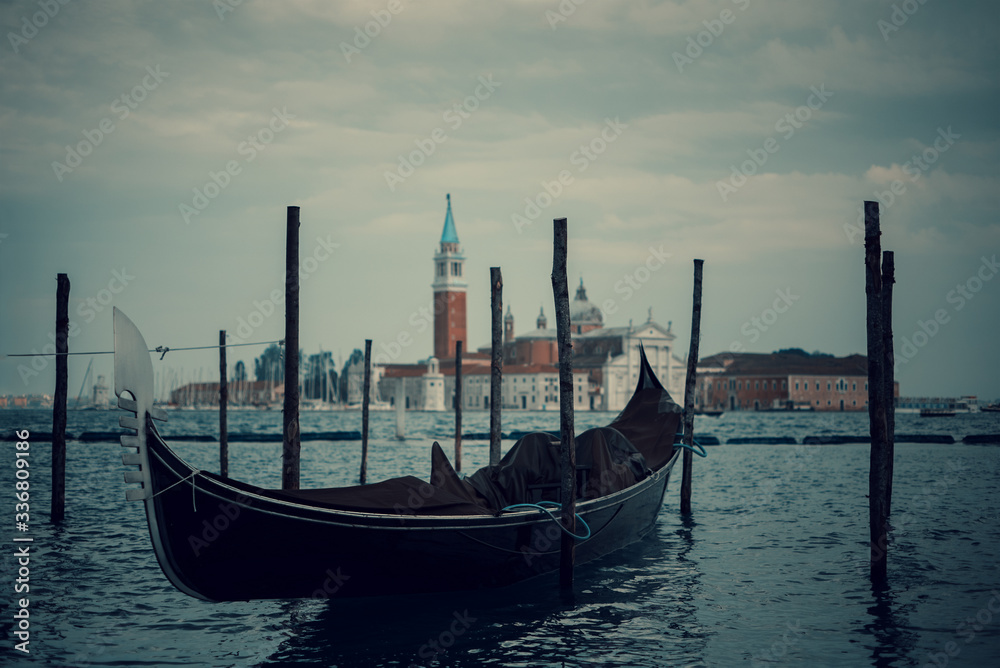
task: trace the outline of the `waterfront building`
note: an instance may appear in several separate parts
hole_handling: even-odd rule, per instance
[[[695,401],[696,408],[710,410],[781,410],[854,411],[867,410],[868,396],[867,360],[862,354],[838,358],[831,355],[809,354],[802,351],[783,351],[775,353],[721,353],[701,359],[698,365]],[[894,386],[894,396],[899,397],[898,381]]]
[[[242,380],[228,382],[228,406],[249,405],[266,406],[283,399],[284,391],[284,383],[267,381],[253,381]],[[171,391],[169,405],[189,407],[204,406],[219,406],[220,382],[208,382],[200,383],[196,382],[187,384]]]
[[[896,411],[902,413],[918,413],[922,410],[946,410],[971,413],[979,411],[979,402],[976,396],[963,396],[958,398],[950,397],[896,397]]]

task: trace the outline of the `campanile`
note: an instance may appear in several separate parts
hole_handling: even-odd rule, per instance
[[[447,194],[447,210],[439,250],[434,256],[434,280],[432,284],[434,299],[434,356],[441,360],[454,358],[456,341],[462,340],[467,347],[466,312],[466,294],[467,284],[463,275],[465,257],[460,246],[451,207],[450,194]]]

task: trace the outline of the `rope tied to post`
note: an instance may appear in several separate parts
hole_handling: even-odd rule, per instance
[[[707,452],[704,447],[704,446],[699,443],[696,438],[692,437],[693,445],[689,446],[681,440],[675,441],[672,447],[679,448],[683,448],[687,449],[701,457],[707,457]],[[684,435],[683,433],[677,433],[674,438],[683,439]]]
[[[586,522],[579,514],[575,514],[575,518],[581,523],[586,531],[585,535],[576,535],[564,527],[552,511],[555,510],[561,510],[562,507],[560,503],[552,501],[541,501],[538,503],[524,503],[514,504],[504,507],[501,512],[509,511],[518,508],[533,508],[546,513],[564,533],[578,541],[582,541],[591,537],[591,531],[589,526]],[[552,506],[550,508],[545,506]]]

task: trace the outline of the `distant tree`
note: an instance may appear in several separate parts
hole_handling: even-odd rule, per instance
[[[334,377],[336,373],[331,352],[321,352],[321,353],[309,356],[304,379],[304,392],[307,399],[332,399],[332,386],[328,384],[330,379],[329,371],[333,370]]]
[[[245,381],[247,377],[245,364],[241,359],[235,364],[234,377],[234,381],[238,382]]]
[[[364,353],[359,349],[354,349],[351,355],[345,363],[339,378],[339,393],[341,402],[346,402],[348,394],[348,369],[355,364],[363,364],[364,360]]]
[[[283,348],[276,344],[271,344],[260,357],[256,358],[254,363],[255,373],[255,377],[257,381],[266,381],[283,382],[284,378],[284,369]]]
[[[796,355],[804,357],[833,357],[833,355],[828,353],[824,353],[818,350],[811,353],[809,353],[800,348],[786,348],[774,352],[773,354],[783,354]]]
[[[328,401],[335,402],[339,401],[339,389],[338,374],[335,368],[331,367],[327,369],[328,378],[327,379],[329,391]]]

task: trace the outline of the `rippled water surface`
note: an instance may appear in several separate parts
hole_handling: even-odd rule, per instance
[[[14,446],[6,441],[0,475],[3,504],[0,615],[4,641],[0,664],[76,666],[276,666],[298,663],[329,666],[745,666],[768,665],[991,666],[1000,658],[1000,446],[897,444],[888,591],[873,593],[867,579],[868,445],[813,446],[727,445],[709,448],[709,458],[695,460],[692,517],[678,514],[678,478],[672,480],[654,536],[578,570],[575,600],[562,600],[552,579],[541,579],[496,592],[356,600],[207,603],[182,595],[169,584],[155,561],[141,504],[124,500],[119,444],[68,442],[66,522],[55,527],[48,522],[50,445],[39,440],[31,444],[31,525],[27,534],[13,531]],[[395,441],[395,415],[373,412],[368,476],[372,481],[403,474],[427,477],[433,437],[451,451],[453,415],[408,413],[406,441]],[[697,419],[696,432],[718,436],[781,435],[866,434],[866,414],[746,414]],[[359,442],[303,442],[302,486],[353,485],[361,459]],[[218,432],[216,413],[175,410],[162,430],[176,451],[198,468],[218,470],[218,444],[171,440],[170,436]],[[30,656],[13,651],[14,534],[31,537]],[[230,445],[230,476],[263,486],[279,486],[280,443]],[[1000,415],[979,414],[932,420],[899,414],[896,433],[1000,434]],[[2,430],[51,431],[51,414],[41,411],[0,411]],[[360,429],[359,413],[304,413],[303,431]],[[280,432],[280,413],[230,412],[230,431]],[[116,412],[70,412],[68,432],[114,429]],[[557,429],[556,413],[507,413],[503,429]],[[468,472],[486,463],[486,442],[466,442],[462,459]],[[462,419],[466,432],[489,430],[486,413],[466,413]],[[577,430],[607,422],[611,415],[579,413]]]

